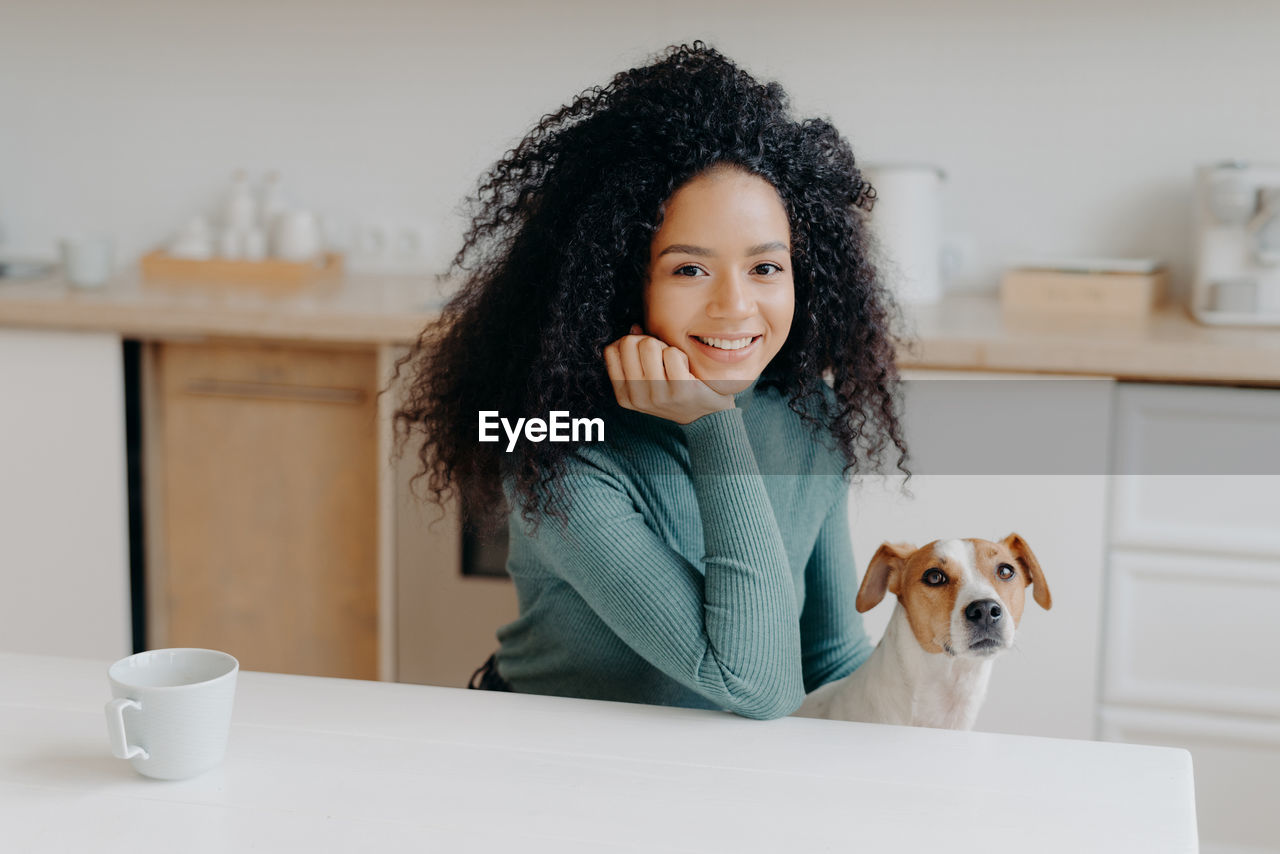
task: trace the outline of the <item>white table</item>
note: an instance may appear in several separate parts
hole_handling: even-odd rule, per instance
[[[412,851],[417,852],[795,852],[844,851],[1051,852],[1195,852],[1197,844],[1191,761],[1185,750],[797,719],[761,722],[722,713],[409,685],[241,672],[227,758],[219,768],[189,781],[163,782],[143,778],[109,752],[102,707],[109,696],[106,661],[0,654],[0,850],[18,852]]]

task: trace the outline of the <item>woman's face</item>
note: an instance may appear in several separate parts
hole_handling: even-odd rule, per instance
[[[785,344],[794,312],[794,285],[791,265],[789,220],[774,186],[760,177],[732,168],[716,168],[689,181],[666,202],[663,223],[651,244],[648,276],[644,293],[644,331],[687,354],[691,373],[721,394],[733,394],[748,388]]]

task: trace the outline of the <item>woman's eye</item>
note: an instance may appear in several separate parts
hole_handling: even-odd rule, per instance
[[[1015,572],[1012,566],[1008,564],[1000,564],[997,569],[997,573],[998,577],[1004,580],[1008,580],[1014,576]]]
[[[937,568],[927,570],[923,577],[924,583],[930,586],[938,586],[947,582],[947,576]]]
[[[782,268],[778,265],[770,262],[765,262],[756,266],[752,271],[762,275],[773,275],[782,272]]]
[[[674,273],[678,276],[694,277],[702,273],[701,269],[694,265],[684,265],[676,269]]]

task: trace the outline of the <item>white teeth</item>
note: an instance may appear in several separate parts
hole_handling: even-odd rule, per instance
[[[701,342],[718,349],[729,350],[734,350],[741,349],[749,345],[754,341],[754,337],[734,339],[707,338],[699,336],[694,336]]]

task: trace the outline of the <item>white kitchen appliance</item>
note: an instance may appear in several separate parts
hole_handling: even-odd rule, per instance
[[[1280,165],[1261,165],[1230,161],[1198,167],[1194,199],[1196,238],[1196,259],[1191,308],[1196,319],[1208,324],[1280,325]]]

